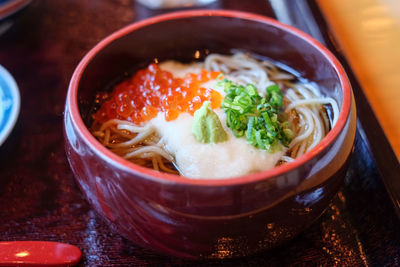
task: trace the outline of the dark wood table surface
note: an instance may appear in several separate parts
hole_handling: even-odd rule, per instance
[[[373,157],[365,129],[358,130],[354,155],[345,182],[327,210],[309,229],[291,241],[275,249],[244,258],[222,261],[201,261],[193,262],[161,255],[139,247],[109,229],[90,207],[76,185],[64,152],[62,126],[64,103],[69,81],[75,67],[87,51],[108,34],[130,23],[160,13],[149,10],[131,0],[36,0],[14,18],[14,25],[0,37],[0,64],[9,70],[19,85],[21,97],[21,109],[18,121],[11,135],[0,148],[0,240],[49,240],[69,243],[77,246],[84,252],[80,266],[175,265],[217,266],[221,265],[238,266],[336,265],[343,266],[400,266],[400,224]],[[224,0],[212,5],[207,8],[225,8],[253,12],[272,17],[276,16],[268,1]],[[312,13],[293,15],[294,25],[315,35],[312,27],[308,27],[307,16],[312,16],[321,28],[321,16],[315,13],[315,4]],[[355,80],[353,78],[359,113],[371,113]],[[312,1],[292,1],[293,5],[287,9],[294,13],[299,2],[308,6]],[[326,32],[322,31],[321,40],[333,49]],[[346,66],[345,58],[340,58]]]

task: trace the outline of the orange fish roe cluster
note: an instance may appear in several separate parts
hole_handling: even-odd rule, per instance
[[[102,123],[110,119],[118,119],[127,120],[139,124],[146,122],[157,116],[158,112],[165,112],[165,120],[170,121],[176,119],[181,112],[187,112],[191,114],[202,106],[203,102],[210,101],[212,108],[219,108],[223,99],[221,94],[214,90],[200,86],[211,80],[215,80],[221,73],[219,72],[202,70],[199,74],[189,73],[182,78],[175,78],[170,72],[162,70],[155,64],[150,64],[147,68],[140,70],[134,75],[121,83],[115,86],[111,94],[98,95],[96,101],[102,101],[98,99],[108,99],[101,106],[94,116],[94,119]]]

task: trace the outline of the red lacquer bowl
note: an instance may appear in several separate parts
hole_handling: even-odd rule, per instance
[[[227,258],[248,255],[277,245],[301,232],[323,213],[342,182],[355,138],[356,118],[355,106],[349,81],[342,67],[330,52],[315,40],[298,30],[271,19],[253,14],[231,11],[200,10],[175,13],[152,18],[128,26],[114,33],[99,43],[85,56],[76,69],[70,83],[65,110],[65,140],[67,156],[78,183],[90,204],[113,228],[136,244],[168,254],[188,258]],[[298,71],[300,75],[319,84],[325,94],[335,98],[340,107],[340,116],[335,126],[317,147],[294,161],[267,171],[230,179],[212,180],[208,179],[192,180],[183,177],[157,172],[131,163],[117,156],[101,145],[89,132],[90,112],[97,92],[105,89],[122,74],[145,66],[156,58],[160,61],[170,59],[185,61],[193,60],[196,55],[210,52],[229,53],[234,47],[261,55],[282,63]]]

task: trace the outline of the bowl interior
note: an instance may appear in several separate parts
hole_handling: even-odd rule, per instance
[[[329,51],[310,37],[296,29],[282,24],[272,19],[253,14],[234,11],[220,11],[198,10],[173,13],[145,20],[128,26],[114,33],[99,43],[86,55],[77,68],[71,80],[67,101],[75,125],[85,141],[97,153],[108,162],[133,174],[140,175],[153,179],[172,182],[200,184],[205,186],[249,183],[293,171],[300,166],[310,161],[315,163],[318,154],[329,148],[342,130],[349,116],[351,103],[351,88],[343,69]],[[267,171],[230,179],[202,179],[198,180],[186,179],[176,175],[161,173],[133,164],[115,155],[96,141],[89,131],[96,93],[109,89],[117,82],[137,70],[156,60],[159,62],[170,59],[186,62],[203,59],[208,53],[230,54],[233,48],[262,56],[295,70],[299,76],[318,84],[322,93],[335,99],[341,111],[336,125],[316,147],[294,161],[277,167]]]

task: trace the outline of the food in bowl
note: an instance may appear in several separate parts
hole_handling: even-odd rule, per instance
[[[116,85],[111,92],[104,92],[97,94],[96,101],[100,107],[93,115],[92,132],[104,145],[120,156],[137,164],[169,173],[177,173],[190,178],[228,178],[266,170],[286,162],[290,162],[315,147],[323,138],[338,118],[339,110],[337,103],[333,98],[322,95],[317,85],[294,76],[266,59],[237,51],[232,55],[208,54],[204,61],[187,64],[169,60],[159,64],[153,63]],[[324,105],[329,106],[332,115],[331,122]]]
[[[303,231],[322,214],[342,183],[348,164],[354,142],[356,126],[356,113],[349,80],[337,59],[319,43],[300,31],[271,19],[253,14],[234,11],[212,10],[199,10],[167,14],[132,24],[110,35],[90,50],[77,67],[69,85],[65,109],[64,126],[66,153],[77,182],[91,206],[118,232],[136,244],[165,254],[192,259],[207,258],[230,258],[248,255],[277,246]],[[152,169],[135,164],[110,151],[92,133],[94,100],[97,94],[117,83],[124,71],[131,75],[145,68],[156,59],[162,63],[172,59],[186,64],[213,53],[227,56],[232,54],[232,49],[239,48],[251,55],[258,55],[296,71],[300,82],[314,81],[322,96],[334,99],[340,111],[335,122],[331,105],[325,106],[332,124],[326,135],[314,148],[293,160],[267,170],[229,178],[215,178],[201,177],[193,179]],[[209,114],[206,103],[200,118]],[[230,128],[223,128],[229,134]]]

